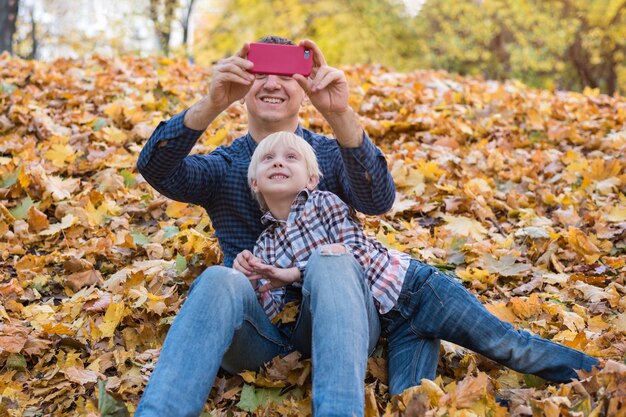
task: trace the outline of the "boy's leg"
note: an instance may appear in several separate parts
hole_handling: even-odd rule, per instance
[[[188,297],[168,332],[156,367],[146,387],[135,416],[196,416],[200,414],[210,392],[217,372],[224,356],[226,369],[242,365],[251,369],[256,369],[283,351],[285,345],[278,331],[265,315],[247,278],[242,274],[230,268],[215,266],[209,268],[195,280],[190,289]]]
[[[517,371],[537,375],[547,380],[557,382],[567,382],[577,377],[576,370],[589,370],[599,361],[581,352],[531,334],[526,331],[514,329],[510,324],[502,321],[493,315],[467,290],[458,282],[435,268],[413,260],[413,273],[406,277],[409,281],[403,288],[403,293],[397,307],[399,313],[410,321],[411,329],[417,336],[425,338],[440,338],[468,348]]]
[[[312,407],[314,416],[364,416],[364,381],[368,355],[375,348],[380,332],[378,313],[368,286],[362,269],[351,253],[346,252],[344,248],[332,244],[333,250],[326,246],[317,250],[309,259],[303,282],[303,298],[300,316],[294,330],[293,338],[295,347],[305,355],[311,354],[313,365],[313,403]]]
[[[397,311],[393,310],[381,317],[381,324],[388,343],[388,357],[387,355],[389,393],[391,398],[401,393],[408,388],[419,384],[422,379],[435,380],[440,352],[440,340],[436,338],[422,338],[414,333],[410,322],[405,320]]]

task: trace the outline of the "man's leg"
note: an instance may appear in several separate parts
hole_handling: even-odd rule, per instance
[[[224,365],[227,370],[242,366],[251,369],[256,369],[282,352],[285,345],[278,331],[265,315],[247,278],[242,274],[230,268],[215,266],[207,269],[192,284],[188,297],[168,332],[155,370],[151,376],[137,410],[135,416],[196,416],[200,414],[210,392],[217,372],[224,356],[230,360]]]
[[[567,382],[577,377],[576,370],[582,369],[589,370],[599,361],[581,352],[531,334],[526,331],[514,329],[510,324],[502,321],[493,315],[467,290],[452,278],[442,273],[434,267],[419,263],[410,279],[413,287],[405,293],[398,305],[398,312],[409,320],[413,333],[422,338],[439,338],[461,345],[520,372],[534,374],[550,381],[559,382]]]
[[[303,298],[299,320],[294,330],[294,346],[305,355],[311,354],[313,365],[313,403],[312,407],[314,416],[364,416],[364,381],[368,354],[375,348],[380,332],[378,313],[362,270],[355,258],[341,245],[329,245],[317,250],[309,259],[305,273],[302,292]]]

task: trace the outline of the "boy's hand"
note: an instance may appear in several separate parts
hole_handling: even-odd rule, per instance
[[[251,280],[256,280],[262,277],[270,281],[256,290],[263,292],[273,289],[283,287],[301,280],[301,275],[300,271],[297,267],[287,268],[280,268],[270,265],[266,265],[257,258],[253,258],[248,264],[251,269],[252,267],[253,274],[247,276]]]
[[[251,262],[255,261],[261,264],[261,261],[256,257],[248,250],[245,250],[238,254],[233,263],[233,269],[234,269],[242,273],[247,277],[252,280],[262,278],[255,272]]]

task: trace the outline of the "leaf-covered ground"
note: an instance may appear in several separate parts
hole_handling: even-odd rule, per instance
[[[530,89],[516,82],[498,83],[428,71],[402,74],[371,66],[346,68],[353,90],[352,103],[374,141],[385,151],[399,190],[393,211],[382,217],[363,217],[367,230],[391,247],[401,249],[454,274],[495,314],[519,327],[600,357],[605,367],[579,382],[556,385],[513,372],[455,345],[443,343],[438,379],[407,391],[397,402],[388,399],[383,343],[370,361],[366,383],[367,415],[469,415],[623,416],[626,412],[626,112],[626,99],[587,92],[581,94]],[[204,267],[221,262],[221,254],[203,209],[171,201],[156,193],[135,171],[137,155],[157,123],[197,101],[207,89],[210,71],[177,61],[131,58],[44,62],[18,60],[2,54],[0,68],[0,416],[98,415],[98,398],[102,415],[124,415],[115,409],[122,400],[132,414],[158,357],[161,343],[194,278]],[[310,412],[310,364],[295,355],[273,361],[263,372],[219,376],[206,408],[213,415],[244,415],[260,406],[254,415],[305,415]],[[245,111],[238,103],[217,120],[200,140],[194,152],[207,152],[246,132]],[[303,125],[328,133],[328,127],[312,107],[302,110]],[[98,388],[99,379],[118,400]],[[495,401],[495,396],[506,400],[508,408]]]

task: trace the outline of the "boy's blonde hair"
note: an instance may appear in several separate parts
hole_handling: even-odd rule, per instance
[[[257,170],[261,156],[271,151],[279,144],[283,144],[294,149],[301,154],[306,165],[308,176],[313,177],[321,178],[322,175],[320,171],[319,166],[315,152],[311,145],[298,135],[291,132],[281,131],[269,135],[258,144],[251,158],[247,176],[249,185],[252,190],[253,194],[260,204],[262,209],[266,210],[267,207],[261,194],[254,192],[252,184],[256,177]]]

